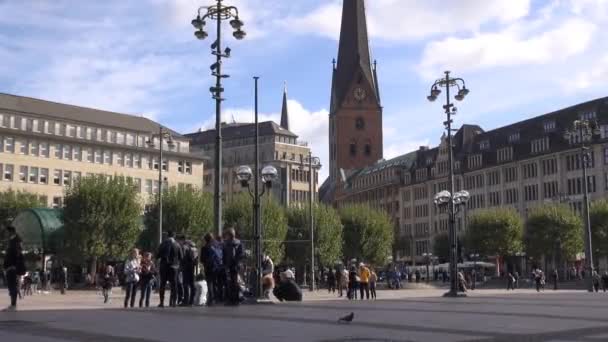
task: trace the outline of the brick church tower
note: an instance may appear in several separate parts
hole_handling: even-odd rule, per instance
[[[339,191],[339,184],[342,180],[341,169],[347,177],[352,171],[374,164],[383,157],[382,110],[376,72],[376,61],[372,65],[369,48],[364,0],[344,0],[337,65],[334,59],[330,109],[329,128],[330,183],[334,191]]]

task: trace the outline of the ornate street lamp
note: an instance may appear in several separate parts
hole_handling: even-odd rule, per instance
[[[159,139],[159,147],[158,145],[159,153],[158,178],[159,179],[158,194],[158,202],[159,212],[158,229],[159,247],[162,242],[162,231],[163,213],[162,209],[163,203],[162,199],[163,187],[163,183],[164,181],[162,173],[163,171],[163,145],[165,140],[167,142],[167,146],[170,150],[175,146],[174,142],[170,133],[165,130],[162,126],[159,126],[159,134],[152,134],[150,138],[145,142],[149,148],[155,148],[154,139],[157,138]],[[168,162],[167,165],[168,168]]]
[[[313,187],[315,175],[314,169],[322,167],[321,166],[320,158],[312,156],[312,152],[309,151],[308,159],[309,177],[309,208],[310,230],[311,254],[311,280],[310,291],[314,291],[316,286],[315,281],[315,254],[314,231],[314,213],[313,209],[314,195],[314,189]],[[301,170],[305,169],[304,168],[304,160],[302,160]]]
[[[593,282],[592,278],[594,269],[591,228],[589,209],[588,189],[589,181],[587,174],[587,168],[593,159],[591,147],[585,143],[592,141],[594,136],[600,135],[600,131],[597,122],[584,119],[579,120],[575,120],[571,129],[564,132],[564,138],[571,143],[577,136],[580,140],[580,157],[582,162],[582,166],[584,205],[585,235],[585,253],[586,283],[588,292],[593,292]]]
[[[449,230],[450,234],[450,291],[443,295],[447,297],[462,297],[466,295],[458,293],[457,264],[457,237],[454,224],[455,218],[461,207],[465,206],[470,197],[469,191],[463,190],[459,191],[453,194],[450,191],[444,190],[434,195],[434,204],[439,207],[443,207],[447,206],[450,224]]]
[[[216,102],[216,123],[215,128],[216,132],[215,151],[214,198],[214,223],[220,235],[222,231],[222,147],[221,122],[221,102],[225,100],[221,95],[224,90],[221,83],[221,79],[230,77],[226,74],[222,74],[222,58],[230,58],[231,49],[227,46],[222,52],[221,45],[221,21],[230,20],[229,23],[234,30],[233,35],[237,40],[243,39],[246,34],[242,29],[244,23],[239,17],[238,9],[234,6],[227,6],[222,4],[222,0],[216,0],[216,4],[212,6],[204,6],[199,8],[197,16],[191,23],[196,30],[194,34],[197,39],[202,40],[208,37],[208,33],[204,30],[207,19],[216,20],[217,39],[211,44],[212,54],[216,56],[216,62],[210,66],[212,76],[216,76],[216,86],[209,88],[213,98]],[[201,14],[204,9],[206,14]]]

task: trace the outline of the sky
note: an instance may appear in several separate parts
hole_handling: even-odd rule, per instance
[[[431,103],[426,100],[430,86],[446,70],[464,79],[471,93],[459,106],[454,125],[477,124],[487,130],[607,95],[608,67],[608,0],[366,0],[371,52],[378,63],[378,75],[384,113],[384,156],[388,159],[411,151],[423,145],[437,146],[443,130],[444,118],[440,102]],[[115,0],[95,1],[73,0],[0,0],[0,92],[149,117],[183,134],[213,127],[215,106],[208,90],[214,81],[209,68],[213,61],[210,48],[215,32],[205,41],[196,40],[191,22],[200,6],[212,5],[213,0]],[[253,121],[254,88],[253,76],[260,76],[260,118],[279,121],[283,88],[287,87],[291,130],[312,145],[313,152],[328,166],[328,111],[330,95],[332,59],[337,55],[342,0],[224,0],[224,4],[237,6],[247,35],[243,41],[233,39],[229,25],[224,26],[223,44],[232,48],[232,57],[224,61],[223,67],[231,77],[225,80],[224,121]],[[326,176],[329,168],[324,167],[321,175]]]

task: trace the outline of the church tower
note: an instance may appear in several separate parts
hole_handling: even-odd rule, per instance
[[[330,106],[329,129],[330,182],[335,185],[341,183],[341,169],[347,175],[351,171],[372,165],[383,157],[382,110],[376,72],[376,61],[372,65],[369,48],[364,0],[343,0],[343,8],[337,65],[334,59]]]

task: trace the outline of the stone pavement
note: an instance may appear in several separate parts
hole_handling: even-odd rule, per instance
[[[92,292],[72,292],[64,296],[57,294],[31,296],[22,301],[19,313],[0,313],[0,341],[47,342],[74,341],[89,341],[150,342],[200,339],[206,341],[416,341],[551,341],[555,342],[576,341],[608,341],[608,294],[577,291],[549,291],[542,293],[525,290],[507,293],[501,290],[478,290],[470,292],[467,298],[452,299],[440,297],[444,290],[424,290],[378,291],[379,300],[350,302],[330,295],[322,291],[315,294],[307,293],[303,303],[231,307],[121,309],[120,291],[115,291],[112,304],[103,305],[101,297]],[[356,313],[353,324],[337,324],[337,318],[350,312]],[[6,303],[7,293],[3,289],[0,293],[0,303]]]

